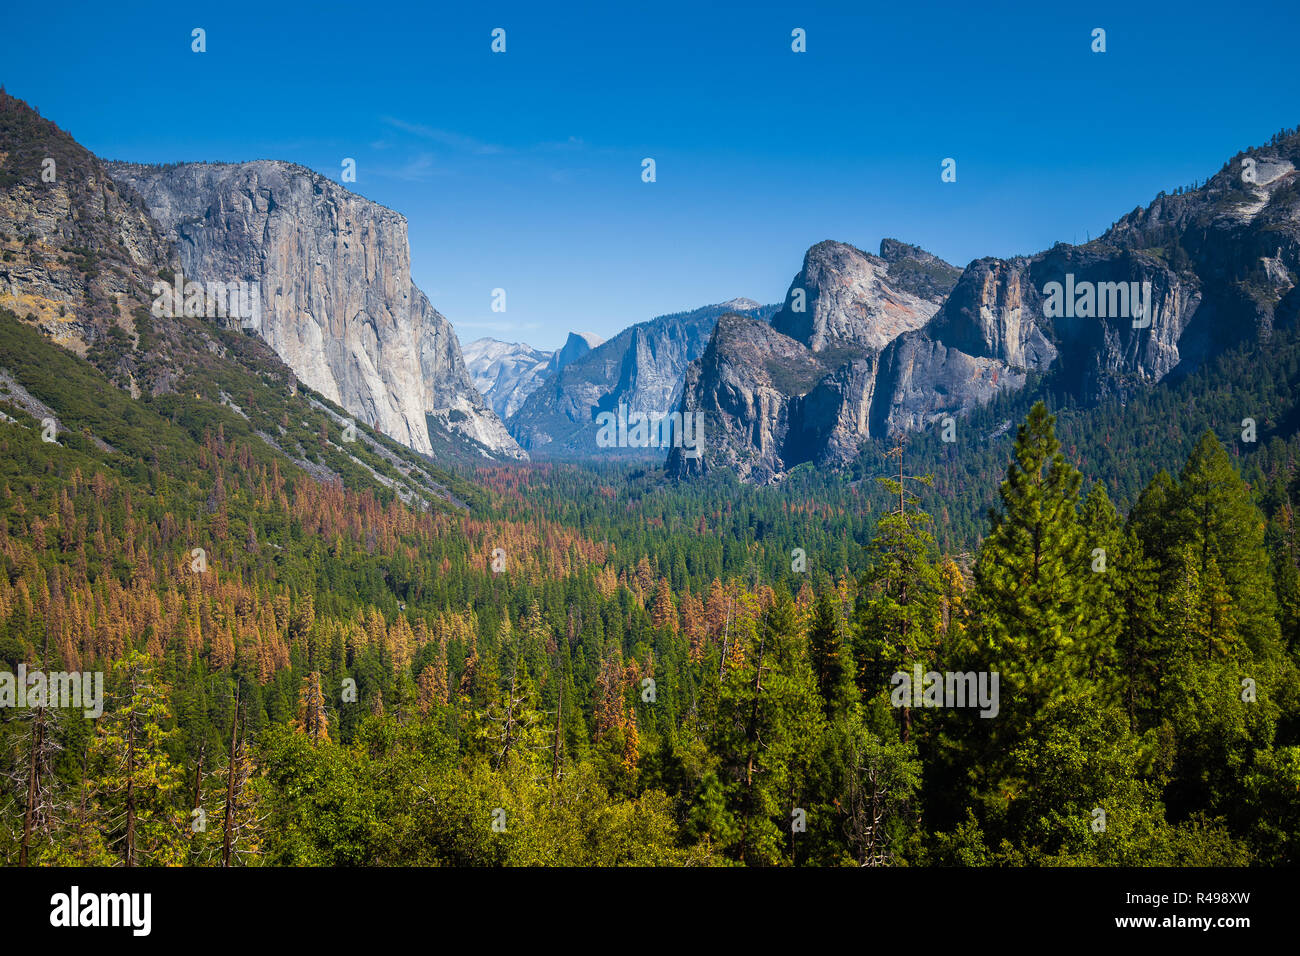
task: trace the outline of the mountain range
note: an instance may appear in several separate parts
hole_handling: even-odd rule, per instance
[[[131,395],[173,392],[197,340],[166,312],[169,283],[185,283],[173,305],[263,341],[301,386],[421,455],[468,461],[487,459],[663,460],[662,447],[603,448],[597,441],[598,418],[606,413],[703,416],[703,455],[667,454],[668,473],[681,478],[722,468],[756,484],[776,482],[802,463],[835,468],[855,462],[865,444],[940,426],[953,430],[974,410],[1047,377],[1059,393],[1083,405],[1136,398],[1163,382],[1178,381],[1241,341],[1262,341],[1297,312],[1296,274],[1300,269],[1300,138],[1291,133],[1237,155],[1205,183],[1164,195],[1122,217],[1096,240],[1011,258],[980,258],[959,269],[917,246],[886,238],[874,255],[845,242],[825,241],[810,247],[779,306],[739,298],[634,324],[607,341],[575,333],[555,352],[482,338],[463,351],[452,326],[412,281],[405,218],[303,167],[279,161],[146,165],[100,161],[20,101],[3,96],[0,150],[7,158],[0,180],[0,304],[97,366]],[[202,294],[214,284],[245,290],[245,315],[212,311]]]
[[[779,480],[799,463],[841,467],[855,459],[864,442],[947,424],[955,440],[959,420],[999,395],[1018,392],[1034,377],[1050,377],[1057,394],[1087,407],[1107,399],[1132,400],[1164,381],[1177,381],[1237,343],[1267,340],[1278,322],[1293,322],[1300,307],[1300,193],[1297,189],[1300,137],[1292,133],[1234,157],[1203,185],[1159,197],[1119,219],[1101,237],[1079,246],[1062,243],[1033,256],[977,259],[959,273],[923,251],[887,240],[876,257],[840,243],[822,243],[810,249],[781,310],[768,325],[739,315],[723,316],[705,353],[688,369],[680,410],[705,416],[704,455],[694,459],[673,448],[668,459],[669,472],[682,477],[722,467],[761,484]]]
[[[463,348],[464,359],[476,387],[502,420],[508,419],[541,384],[547,376],[570,364],[601,344],[604,340],[594,335],[570,332],[564,346],[550,353],[522,343],[510,343],[487,337],[473,341]]]
[[[643,459],[663,458],[660,448],[605,448],[598,446],[596,416],[625,406],[628,411],[663,416],[679,406],[687,365],[702,355],[720,315],[744,314],[760,324],[776,312],[776,306],[762,306],[752,300],[739,298],[689,311],[660,316],[627,329],[547,377],[507,421],[511,435],[533,458],[602,459],[607,457]]]

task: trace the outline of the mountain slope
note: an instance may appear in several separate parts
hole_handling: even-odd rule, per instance
[[[490,338],[480,338],[463,347],[464,360],[476,387],[502,420],[508,419],[543,382],[546,377],[580,358],[602,342],[598,337],[570,332],[564,346],[552,352],[536,349],[523,343],[508,343]]]
[[[124,472],[155,468],[176,476],[193,471],[204,427],[247,437],[265,463],[277,462],[283,474],[305,473],[319,480],[425,507],[470,496],[470,486],[435,467],[414,451],[358,423],[352,429],[342,408],[308,390],[262,340],[205,317],[152,309],[154,282],[172,278],[180,258],[137,194],[113,181],[95,157],[21,101],[0,96],[0,362],[0,400],[12,425],[44,431],[43,420],[53,419],[55,440],[62,446],[84,449]],[[55,159],[55,179],[46,183],[40,176],[44,157]]]
[[[959,274],[955,268],[917,247],[886,239],[878,257],[841,242],[826,241],[811,247],[770,327],[730,317],[718,327],[704,357],[687,371],[680,410],[704,416],[705,428],[703,456],[692,460],[673,448],[668,455],[669,471],[678,475],[698,474],[715,467],[734,468],[747,480],[763,483],[779,480],[788,468],[803,461],[834,465],[852,459],[869,431],[881,351],[900,335],[921,328],[935,315]]]
[[[0,305],[29,320],[50,338],[81,355],[93,355],[102,370],[121,387],[149,391],[168,391],[174,351],[189,349],[186,337],[175,333],[175,323],[150,320],[151,284],[180,261],[138,196],[115,185],[102,163],[69,136],[20,100],[0,92]]]
[[[733,300],[687,312],[666,315],[634,325],[547,378],[528,398],[508,422],[511,433],[533,457],[586,459],[610,457],[659,458],[663,452],[654,448],[603,448],[596,445],[598,413],[616,410],[621,403],[632,412],[662,415],[678,407],[686,366],[703,353],[718,317],[739,310],[762,320],[776,311],[774,306],[762,307],[750,300]]]
[[[1088,405],[1113,396],[1123,401],[1168,378],[1181,378],[1237,342],[1267,339],[1277,321],[1290,321],[1300,310],[1295,278],[1300,272],[1300,195],[1297,191],[1300,137],[1292,134],[1234,158],[1200,188],[1159,196],[1149,205],[1124,216],[1100,238],[1080,247],[1061,243],[1038,255],[1007,260],[980,259],[970,265],[940,312],[924,329],[898,337],[883,356],[877,434],[918,429],[945,414],[963,415],[993,394],[986,381],[943,393],[934,387],[935,373],[917,355],[965,356],[959,361],[984,363],[989,375],[1010,376],[1013,389],[1023,384],[1022,372],[1051,370],[1064,393]],[[1143,315],[1133,303],[1139,292],[1150,313]]]
[[[260,324],[255,328],[302,381],[365,422],[426,454],[433,453],[433,430],[457,436],[491,457],[522,457],[522,453],[471,383],[453,328],[411,281],[405,218],[365,199],[307,169],[285,162],[260,161],[247,163],[146,166],[123,163],[106,164],[111,176],[137,190],[178,250],[186,277],[202,282],[257,282],[260,289]]]
[[[1062,397],[1089,406],[1111,398],[1128,402],[1162,381],[1180,379],[1239,342],[1266,341],[1279,323],[1292,321],[1300,310],[1300,193],[1297,189],[1300,137],[1292,132],[1234,158],[1201,187],[1164,196],[1118,220],[1103,236],[1081,247],[1062,243],[1034,256],[972,261],[932,317],[907,329],[915,314],[898,319],[901,294],[880,291],[889,281],[875,262],[824,243],[813,249],[773,325],[820,353],[843,373],[805,391],[784,394],[787,405],[802,399],[806,413],[820,414],[819,422],[804,421],[804,434],[840,434],[839,442],[802,447],[768,461],[763,473],[774,479],[802,461],[840,465],[852,460],[860,443],[927,428],[948,417],[959,418],[1047,373]],[[695,381],[697,392],[682,403],[717,418],[716,428],[734,439],[753,432],[755,421],[729,413],[717,396],[724,366],[745,360],[721,354]],[[676,474],[693,474],[710,467],[708,444],[702,462],[669,461]],[[810,311],[797,315],[791,307],[794,291],[805,287]],[[852,441],[845,441],[845,418],[858,420]]]

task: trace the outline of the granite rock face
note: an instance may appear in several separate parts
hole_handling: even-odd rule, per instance
[[[597,445],[597,416],[605,412],[616,412],[620,404],[631,412],[663,417],[680,405],[687,366],[703,354],[719,316],[741,309],[762,322],[775,311],[775,306],[759,306],[751,300],[743,299],[660,317],[633,326],[548,376],[508,421],[511,433],[534,458],[604,459],[609,458],[663,459],[662,448],[604,448]]]
[[[827,373],[827,368],[811,349],[762,322],[730,312],[719,318],[705,354],[686,371],[681,407],[682,414],[703,415],[703,454],[698,458],[688,457],[680,447],[668,450],[669,471],[685,476],[720,467],[734,470],[740,479],[765,484],[780,476],[788,453],[787,446],[808,444],[801,407],[805,404],[801,396],[808,396]],[[821,405],[814,399],[807,404],[821,411]]]
[[[593,335],[570,332],[565,345],[551,353],[522,343],[509,343],[490,338],[482,338],[468,344],[463,349],[464,358],[475,385],[501,419],[506,420],[518,410],[529,395],[542,384],[547,376],[571,364],[602,343],[602,339]]]
[[[305,384],[385,433],[425,454],[433,453],[429,428],[440,429],[491,457],[526,458],[471,382],[453,328],[411,281],[406,218],[298,165],[270,160],[236,164],[185,164],[158,167],[108,163],[110,175],[137,191],[178,250],[186,279],[201,282],[257,282],[260,289],[260,321],[255,329]]]
[[[603,339],[593,334],[570,332],[564,346],[554,352],[548,365],[549,372],[555,372],[566,367],[584,356],[603,343]]]
[[[947,289],[928,291],[891,273],[891,267],[905,258],[910,249],[915,249],[914,259],[947,265],[926,252],[888,239],[889,246],[881,248],[895,258],[893,263],[840,242],[826,241],[813,246],[805,255],[803,266],[788,290],[784,305],[771,321],[774,329],[805,344],[816,353],[839,347],[879,350],[902,333],[922,327],[939,308]]]
[[[48,338],[83,356],[117,338],[129,344],[127,348],[116,347],[101,361],[102,371],[131,391],[167,390],[170,377],[165,330],[152,337],[158,353],[146,357],[140,352],[136,316],[150,307],[152,283],[160,271],[178,266],[177,256],[142,200],[128,189],[118,188],[101,161],[19,99],[0,92],[0,257],[0,306],[34,323]]]
[[[778,482],[789,468],[804,461],[832,467],[855,458],[863,441],[890,425],[880,421],[880,374],[889,344],[924,327],[937,312],[960,272],[922,249],[886,239],[878,257],[839,242],[823,242],[811,248],[771,326],[732,315],[720,320],[705,355],[688,369],[680,410],[704,416],[703,454],[692,460],[677,449],[670,450],[667,465],[671,474],[690,475],[720,467],[733,469],[745,480],[761,483]]]
[[[1300,313],[1300,135],[1293,134],[1237,156],[1199,188],[1166,195],[1118,220],[1103,236],[1080,247],[1062,243],[1031,257],[977,259],[960,273],[914,246],[886,239],[877,257],[831,241],[812,247],[771,330],[796,340],[820,360],[826,374],[810,383],[806,356],[792,357],[786,388],[745,379],[744,364],[752,361],[754,344],[732,327],[710,347],[706,360],[691,368],[682,407],[704,412],[707,438],[699,461],[670,455],[669,470],[686,475],[720,466],[735,467],[750,480],[774,481],[802,461],[832,466],[853,460],[863,442],[930,427],[947,416],[960,417],[1002,392],[1022,389],[1034,372],[1053,376],[1054,386],[1086,405],[1110,398],[1125,400],[1157,384],[1190,373],[1215,354],[1243,340],[1266,338],[1278,322],[1294,322]],[[803,290],[805,312],[795,309],[797,291]],[[768,369],[768,383],[782,378]]]

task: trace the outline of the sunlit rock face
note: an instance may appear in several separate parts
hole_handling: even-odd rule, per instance
[[[134,187],[178,249],[186,277],[197,281],[258,282],[261,295],[260,323],[257,330],[302,382],[381,431],[419,451],[432,453],[429,428],[441,429],[489,457],[526,457],[471,383],[454,330],[411,280],[406,218],[364,198],[303,167],[284,162],[260,161],[240,164],[187,164],[153,167],[114,163],[108,165],[111,176]]]

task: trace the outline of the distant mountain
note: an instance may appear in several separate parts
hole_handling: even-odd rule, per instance
[[[111,177],[137,191],[178,251],[186,277],[201,282],[258,282],[260,319],[247,329],[263,337],[304,383],[360,419],[418,451],[430,455],[447,437],[486,457],[526,458],[472,384],[453,328],[411,280],[406,218],[304,168],[287,162],[259,161],[235,164],[211,163],[146,166],[123,163],[104,164]]]
[[[686,372],[681,411],[704,416],[703,457],[691,459],[677,451],[669,454],[670,468],[681,475],[720,466],[733,469],[744,479],[763,484],[779,477],[788,465],[807,460],[846,460],[854,457],[866,427],[879,351],[900,334],[920,328],[936,313],[960,271],[917,247],[886,239],[877,257],[844,243],[825,241],[809,249],[780,309],[769,325],[738,314],[721,317],[705,354]]]
[[[596,417],[603,412],[616,412],[621,404],[630,412],[662,415],[675,410],[680,401],[683,379],[687,365],[702,354],[719,316],[740,309],[758,321],[764,321],[776,312],[777,306],[761,306],[749,299],[734,299],[729,302],[659,317],[634,325],[548,376],[506,422],[513,437],[535,458],[663,458],[659,448],[601,448],[596,443],[598,428]]]
[[[540,383],[548,372],[553,353],[537,349],[522,343],[509,343],[486,337],[475,340],[462,348],[462,353],[475,386],[499,417],[506,419]]]
[[[1050,375],[1059,396],[1085,404],[1134,398],[1158,383],[1183,377],[1236,343],[1267,340],[1278,322],[1293,322],[1300,311],[1300,178],[1300,136],[1292,133],[1235,157],[1201,187],[1165,195],[1121,218],[1101,237],[1081,247],[1062,243],[1034,256],[973,261],[950,286],[953,270],[923,251],[887,239],[878,258],[827,242],[812,249],[771,329],[728,322],[690,373],[681,408],[706,415],[704,454],[698,460],[670,454],[669,469],[680,476],[726,466],[757,482],[773,481],[801,462],[838,466],[854,459],[863,441],[927,428],[946,417],[961,418],[1000,395],[1015,393],[1035,374]],[[769,342],[772,333],[784,335],[807,351]],[[755,349],[772,356],[762,370],[753,368]],[[805,311],[794,308],[802,290]]]
[[[553,353],[549,366],[549,371],[554,372],[566,367],[585,355],[604,342],[602,338],[591,334],[570,332],[565,344]]]
[[[500,418],[505,419],[514,414],[530,394],[539,387],[548,375],[568,365],[589,352],[604,341],[597,336],[571,332],[564,346],[552,352],[540,350],[523,343],[509,343],[490,338],[478,339],[463,348],[465,362],[476,387]]]

